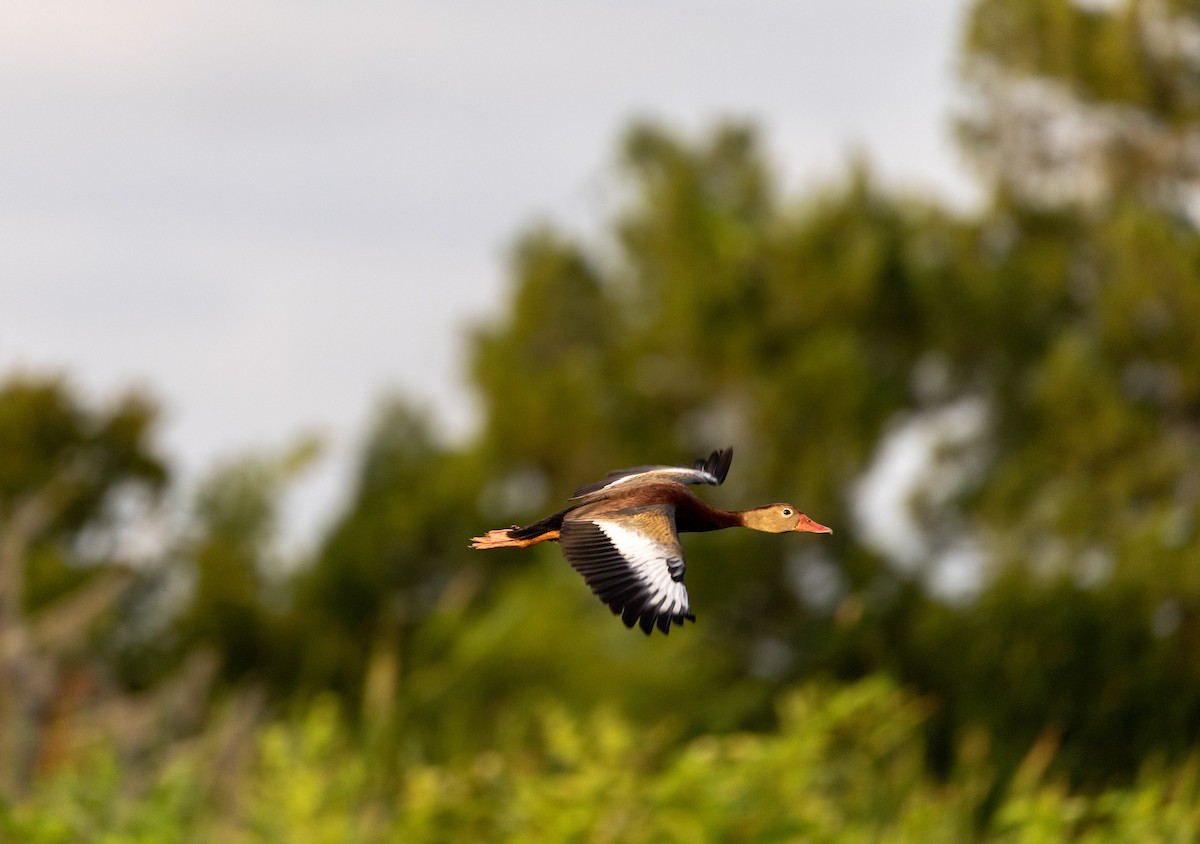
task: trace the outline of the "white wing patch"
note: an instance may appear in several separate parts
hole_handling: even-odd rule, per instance
[[[674,555],[671,549],[643,534],[614,522],[596,519],[592,522],[605,534],[621,556],[627,561],[632,572],[646,585],[648,592],[647,610],[674,616],[690,614],[687,590],[682,581],[674,579],[673,572],[679,572],[682,577],[683,563],[682,554]]]
[[[657,626],[665,635],[672,624],[682,625],[685,620],[693,620],[686,588],[682,582],[685,569],[682,549],[675,536],[672,513],[665,509],[647,508],[641,513],[616,517],[605,514],[564,520],[560,539],[563,552],[571,566],[581,574],[594,593],[630,628],[637,624],[648,634]]]

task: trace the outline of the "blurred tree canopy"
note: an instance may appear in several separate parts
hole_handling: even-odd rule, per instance
[[[18,793],[29,781],[40,761],[53,751],[53,736],[42,728],[81,683],[69,668],[103,647],[103,634],[117,627],[115,612],[132,579],[120,540],[125,527],[162,491],[168,470],[149,442],[158,412],[144,396],[130,394],[103,409],[88,409],[62,380],[16,375],[0,385],[0,792]]]
[[[961,124],[964,147],[991,185],[1020,204],[1043,207],[1107,208],[1114,203],[1137,202],[1196,218],[1200,171],[1200,135],[1195,128],[1200,114],[1200,25],[1193,0],[1130,0],[1109,4],[1054,0],[982,0],[972,4],[964,44],[963,73],[971,99]]]
[[[184,671],[190,653],[212,652],[227,693],[257,685],[284,709],[331,691],[357,719],[388,774],[497,763],[486,749],[536,743],[527,714],[553,700],[577,726],[599,707],[679,750],[711,733],[777,730],[783,743],[798,729],[783,701],[813,679],[842,684],[882,675],[922,696],[922,716],[905,722],[934,774],[954,780],[966,753],[992,772],[963,788],[976,821],[1040,815],[1050,798],[1020,778],[1030,764],[1089,790],[1136,783],[1151,760],[1183,765],[1200,739],[1200,358],[1200,7],[1180,1],[977,0],[967,15],[961,64],[967,94],[958,118],[963,149],[983,180],[987,201],[969,212],[886,188],[864,162],[800,197],[787,196],[753,126],[726,123],[695,139],[650,122],[631,127],[617,151],[623,201],[592,242],[545,224],[514,239],[506,310],[471,332],[468,368],[481,410],[478,431],[461,443],[441,438],[435,418],[402,396],[384,399],[364,437],[347,501],[313,551],[299,560],[277,560],[276,517],[282,494],[313,454],[311,444],[218,467],[203,485],[160,565],[139,573],[140,593],[164,622],[127,629],[109,650],[93,653],[125,687],[146,688]],[[681,461],[731,443],[738,455],[728,483],[703,494],[721,507],[789,499],[836,530],[832,538],[770,537],[730,531],[685,541],[698,623],[666,639],[631,635],[595,600],[553,547],[483,554],[466,549],[470,535],[556,510],[570,490],[616,466]],[[49,604],[122,561],[95,537],[112,534],[123,490],[159,491],[168,473],[147,442],[155,412],[143,398],[91,411],[61,382],[15,376],[0,391],[0,623]],[[888,462],[900,446],[919,453],[907,477]],[[661,788],[694,786],[680,769]]]

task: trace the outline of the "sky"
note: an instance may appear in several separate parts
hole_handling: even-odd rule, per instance
[[[319,432],[329,444],[328,456],[301,486],[289,507],[289,533],[315,537],[345,484],[356,445],[381,394],[397,390],[431,406],[450,436],[468,436],[475,415],[463,368],[465,331],[503,312],[507,247],[529,225],[548,220],[588,238],[601,229],[614,191],[616,143],[633,118],[653,118],[695,136],[725,117],[755,121],[792,197],[839,176],[854,154],[863,154],[886,183],[960,202],[971,201],[970,183],[954,150],[949,123],[962,4],[956,0],[568,0],[415,0],[327,3],[273,0],[84,3],[8,0],[0,10],[0,379],[16,371],[65,374],[90,399],[103,402],[131,386],[147,388],[166,409],[161,445],[188,481],[220,459],[254,450],[282,448],[302,433]]]

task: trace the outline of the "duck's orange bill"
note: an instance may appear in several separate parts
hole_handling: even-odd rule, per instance
[[[802,514],[794,530],[797,532],[810,532],[817,533],[832,534],[832,529],[816,522],[807,516]]]

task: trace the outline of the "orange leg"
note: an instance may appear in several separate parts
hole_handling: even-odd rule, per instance
[[[507,547],[522,548],[545,541],[558,541],[560,533],[558,530],[553,530],[528,539],[514,539],[509,536],[509,529],[493,529],[483,536],[473,538],[471,547],[477,549],[487,549]]]

